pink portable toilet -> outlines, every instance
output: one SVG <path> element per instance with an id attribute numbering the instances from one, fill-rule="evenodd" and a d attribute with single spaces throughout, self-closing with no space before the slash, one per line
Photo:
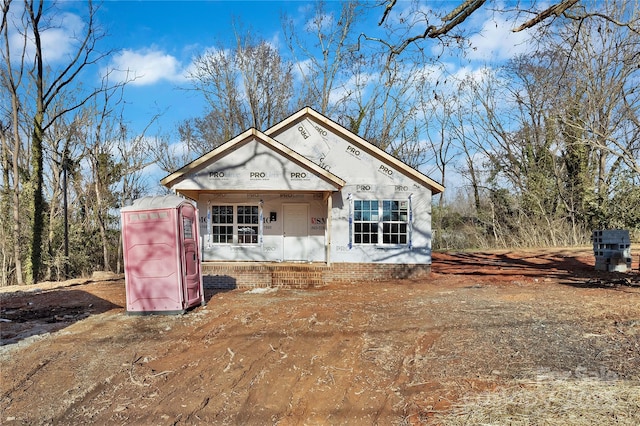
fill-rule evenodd
<path id="1" fill-rule="evenodd" d="M 136 200 L 133 205 L 121 208 L 121 219 L 126 292 L 126 309 L 128 313 L 184 313 L 188 309 L 197 305 L 204 305 L 204 295 L 200 261 L 198 212 L 194 205 L 182 198 L 175 195 L 147 197 Z"/>

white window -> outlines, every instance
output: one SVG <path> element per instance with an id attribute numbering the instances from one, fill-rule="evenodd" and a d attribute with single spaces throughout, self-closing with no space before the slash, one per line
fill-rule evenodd
<path id="1" fill-rule="evenodd" d="M 258 244 L 259 219 L 259 207 L 256 205 L 215 205 L 211 207 L 212 209 L 212 239 L 213 243 L 222 244 Z"/>
<path id="2" fill-rule="evenodd" d="M 354 243 L 362 245 L 371 244 L 396 245 L 404 245 L 408 244 L 408 201 L 404 200 L 400 201 L 394 200 L 354 200 Z"/>

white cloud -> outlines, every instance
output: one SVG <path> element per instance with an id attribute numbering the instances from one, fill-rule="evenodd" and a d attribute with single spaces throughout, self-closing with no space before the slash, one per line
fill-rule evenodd
<path id="1" fill-rule="evenodd" d="M 452 74 L 454 81 L 461 82 L 466 80 L 470 80 L 476 82 L 480 82 L 486 79 L 491 72 L 492 72 L 492 68 L 483 66 L 476 68 L 469 66 L 465 66 L 457 69 Z"/>
<path id="2" fill-rule="evenodd" d="M 298 81 L 302 82 L 306 78 L 308 78 L 311 72 L 313 65 L 313 61 L 310 59 L 306 59 L 304 60 L 295 62 L 293 65 L 293 70 L 294 78 Z"/>
<path id="3" fill-rule="evenodd" d="M 102 74 L 104 75 L 110 70 L 110 80 L 123 81 L 131 80 L 130 84 L 139 86 L 148 85 L 152 85 L 162 81 L 171 82 L 179 82 L 185 80 L 185 69 L 180 62 L 175 57 L 160 50 L 151 49 L 133 50 L 125 49 L 114 56 L 110 64 L 107 69 L 103 69 Z"/>
<path id="4" fill-rule="evenodd" d="M 188 162 L 190 158 L 193 157 L 194 153 L 192 149 L 186 141 L 181 140 L 170 144 L 168 149 L 171 156 L 175 158 L 185 158 Z"/>
<path id="5" fill-rule="evenodd" d="M 80 47 L 85 35 L 86 25 L 80 16 L 70 13 L 61 13 L 45 17 L 49 20 L 46 25 L 42 25 L 40 29 L 40 38 L 42 50 L 43 61 L 54 68 L 58 64 L 63 64 L 73 58 Z M 26 42 L 24 24 L 22 20 L 23 5 L 16 1 L 16 6 L 11 8 L 7 15 L 10 54 L 14 61 L 19 60 L 24 51 L 25 62 L 33 61 L 35 54 L 35 42 L 30 28 L 26 33 Z"/>
<path id="6" fill-rule="evenodd" d="M 338 84 L 334 87 L 329 96 L 329 103 L 335 104 L 354 95 L 360 93 L 361 94 L 369 91 L 368 89 L 370 83 L 375 82 L 376 77 L 374 74 L 366 73 L 358 73 L 352 75 L 349 79 L 340 84 Z"/>
<path id="7" fill-rule="evenodd" d="M 152 163 L 144 168 L 140 172 L 144 179 L 148 180 L 149 182 L 156 183 L 160 181 L 161 179 L 169 174 L 164 170 L 156 163 Z"/>
<path id="8" fill-rule="evenodd" d="M 509 59 L 519 54 L 525 53 L 528 49 L 529 34 L 525 31 L 516 33 L 512 32 L 513 23 L 506 20 L 499 16 L 493 16 L 495 17 L 486 19 L 479 32 L 471 36 L 469 40 L 471 47 L 468 53 L 468 57 L 473 60 L 500 61 Z"/>
<path id="9" fill-rule="evenodd" d="M 48 62 L 55 62 L 63 60 L 76 52 L 80 43 L 79 38 L 84 37 L 83 31 L 85 31 L 85 24 L 81 18 L 77 15 L 69 13 L 64 13 L 57 17 L 59 21 L 49 29 L 43 32 L 41 37 L 42 47 L 45 58 Z"/>
<path id="10" fill-rule="evenodd" d="M 205 58 L 209 61 L 211 61 L 228 58 L 230 54 L 230 51 L 226 49 L 222 49 L 214 46 L 215 47 L 209 47 L 202 49 L 203 54 L 197 53 L 193 55 L 190 63 L 186 65 L 182 68 L 182 72 L 183 78 L 188 79 L 199 74 L 198 66 L 196 63 L 196 58 L 201 57 L 201 59 L 205 59 Z M 190 48 L 190 50 L 196 50 Z"/>
<path id="11" fill-rule="evenodd" d="M 334 19 L 332 15 L 327 13 L 317 13 L 314 17 L 307 21 L 305 26 L 305 30 L 310 33 L 314 33 L 320 31 L 325 31 L 330 30 L 334 22 Z"/>

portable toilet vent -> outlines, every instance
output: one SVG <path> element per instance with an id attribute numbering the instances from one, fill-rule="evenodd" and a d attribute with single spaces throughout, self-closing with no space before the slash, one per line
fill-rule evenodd
<path id="1" fill-rule="evenodd" d="M 190 308 L 197 305 L 204 305 L 204 296 L 201 271 L 199 241 L 198 211 L 195 206 L 183 198 L 173 195 L 146 197 L 136 200 L 132 205 L 121 208 L 121 221 L 126 293 L 126 309 L 128 313 L 138 314 L 151 313 L 183 313 Z"/>

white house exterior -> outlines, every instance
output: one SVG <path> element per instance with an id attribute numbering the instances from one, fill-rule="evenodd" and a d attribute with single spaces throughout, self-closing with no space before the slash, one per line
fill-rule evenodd
<path id="1" fill-rule="evenodd" d="M 309 275 L 309 270 L 298 266 L 305 264 L 321 268 L 322 281 L 368 279 L 413 276 L 416 271 L 428 272 L 431 264 L 431 195 L 443 192 L 443 186 L 310 108 L 305 108 L 266 131 L 250 129 L 163 179 L 161 183 L 176 192 L 196 201 L 199 213 L 204 282 L 235 286 L 280 285 L 272 280 L 251 285 L 241 281 L 249 278 L 245 271 L 276 270 L 301 271 L 299 275 Z M 303 286 L 304 277 L 296 277 L 294 285 Z"/>

